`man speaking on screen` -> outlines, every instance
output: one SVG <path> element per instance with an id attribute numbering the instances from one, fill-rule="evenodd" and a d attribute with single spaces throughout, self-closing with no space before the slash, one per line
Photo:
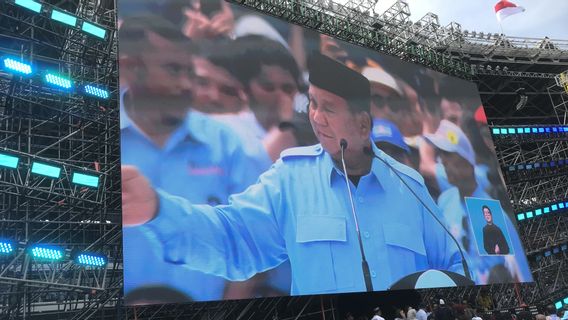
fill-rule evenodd
<path id="1" fill-rule="evenodd" d="M 289 260 L 292 268 L 292 294 L 309 294 L 385 290 L 402 277 L 423 270 L 433 269 L 454 271 L 463 274 L 462 261 L 457 247 L 435 218 L 441 216 L 419 173 L 388 156 L 371 143 L 370 86 L 366 77 L 321 54 L 314 54 L 309 62 L 309 119 L 320 144 L 312 146 L 285 150 L 278 161 L 244 192 L 231 196 L 229 204 L 220 206 L 196 205 L 152 187 L 147 180 L 132 167 L 124 166 L 122 170 L 123 198 L 123 221 L 126 226 L 144 224 L 163 246 L 166 261 L 232 280 L 244 280 Z M 288 125 L 283 125 L 280 130 L 295 130 Z"/>

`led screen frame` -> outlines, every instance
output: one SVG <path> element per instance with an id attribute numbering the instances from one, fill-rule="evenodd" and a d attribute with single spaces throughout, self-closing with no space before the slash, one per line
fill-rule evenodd
<path id="1" fill-rule="evenodd" d="M 194 74 L 189 116 L 178 117 L 178 127 L 161 143 L 145 134 L 152 129 L 135 110 L 134 86 L 130 87 L 126 78 L 121 79 L 121 131 L 122 165 L 134 165 L 159 194 L 158 216 L 144 224 L 124 227 L 125 296 L 127 305 L 248 298 L 265 296 L 365 292 L 367 276 L 375 290 L 434 287 L 467 284 L 457 276 L 465 274 L 461 263 L 450 265 L 444 260 L 456 258 L 460 251 L 452 250 L 452 257 L 434 257 L 437 246 L 430 243 L 437 237 L 445 239 L 447 248 L 454 246 L 450 233 L 461 247 L 473 281 L 477 285 L 511 282 L 531 282 L 532 278 L 518 235 L 513 210 L 502 182 L 491 136 L 476 86 L 472 83 L 326 36 L 228 3 L 205 0 L 202 13 L 210 20 L 219 19 L 231 11 L 232 28 L 220 37 L 231 38 L 263 36 L 285 49 L 295 62 L 299 72 L 278 73 L 278 63 L 268 61 L 255 78 L 239 67 L 248 62 L 229 41 L 215 41 L 197 32 L 171 7 L 144 7 L 128 1 L 120 3 L 124 24 L 150 10 L 160 13 L 193 39 L 199 50 L 191 53 L 194 70 L 180 62 L 178 67 Z M 278 183 L 297 183 L 293 187 L 263 183 L 272 179 L 271 174 L 285 174 L 273 168 L 325 156 L 327 146 L 309 146 L 315 143 L 309 120 L 309 58 L 315 49 L 364 76 L 370 83 L 370 100 L 373 125 L 369 133 L 375 146 L 371 152 L 381 159 L 372 160 L 379 182 L 373 192 L 358 194 L 369 183 L 364 175 L 359 182 L 351 181 L 352 203 L 344 182 L 333 177 L 342 171 L 341 162 L 331 163 L 330 188 L 338 188 L 334 198 L 323 192 L 312 198 L 308 188 L 316 169 Z M 499 224 L 504 224 L 511 249 L 509 254 L 490 254 L 480 251 L 475 236 L 484 227 L 483 210 L 470 210 L 466 203 L 467 196 L 501 204 Z M 252 107 L 270 91 L 286 92 L 285 88 L 274 88 L 265 80 L 272 75 L 275 82 L 292 77 L 296 83 L 295 94 L 285 102 L 293 108 L 293 115 L 267 128 L 262 127 L 286 97 L 258 114 Z M 247 227 L 247 217 L 232 214 L 232 209 L 203 207 L 228 204 L 230 194 L 258 192 L 261 187 L 278 189 L 278 198 L 268 189 L 270 204 L 250 202 L 253 197 L 237 196 L 232 198 L 244 212 L 280 205 L 288 206 L 282 216 L 274 209 L 262 213 L 271 216 L 272 224 L 260 219 Z M 276 158 L 263 146 L 272 130 L 295 133 L 297 145 L 308 146 L 302 149 L 283 149 Z M 373 212 L 364 206 L 376 206 L 376 213 L 386 201 L 379 196 L 386 190 L 403 194 L 385 208 L 400 215 L 398 219 L 386 216 L 376 220 L 367 217 Z M 154 56 L 155 65 L 130 70 L 130 79 L 150 77 L 162 57 Z M 120 37 L 120 52 L 146 46 Z M 316 83 L 344 96 L 351 94 L 326 82 L 325 76 Z M 361 269 L 361 252 L 357 239 L 359 234 L 370 270 Z M 424 271 L 436 269 L 431 260 L 446 263 L 442 273 L 431 274 Z M 206 86 L 225 98 L 212 101 L 203 90 Z M 395 255 L 412 262 L 385 266 Z M 274 253 L 255 260 L 265 247 L 275 249 Z M 416 211 L 414 216 L 403 216 L 401 207 Z M 232 254 L 245 247 L 251 250 L 249 255 Z M 230 234 L 217 242 L 215 236 L 224 232 Z M 236 233 L 234 225 L 245 228 L 248 232 Z M 514 268 L 505 267 L 505 258 L 515 264 Z M 195 233 L 193 237 L 178 236 L 181 233 Z M 334 135 L 320 132 L 320 139 Z M 467 174 L 454 169 L 471 168 Z M 298 202 L 314 203 L 321 205 L 297 205 Z M 445 226 L 438 224 L 431 214 L 439 218 Z M 259 241 L 258 234 L 266 235 L 265 241 Z M 259 174 L 269 171 L 255 184 Z M 175 212 L 167 220 L 164 212 Z M 227 250 L 222 259 L 218 253 Z M 163 112 L 175 118 L 175 113 Z"/>

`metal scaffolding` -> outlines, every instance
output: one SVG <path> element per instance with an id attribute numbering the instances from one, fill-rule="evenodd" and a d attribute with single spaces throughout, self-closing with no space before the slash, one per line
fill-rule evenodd
<path id="1" fill-rule="evenodd" d="M 0 319 L 25 319 L 39 314 L 43 315 L 98 306 L 102 304 L 115 304 L 122 290 L 122 247 L 121 243 L 119 129 L 117 101 L 118 93 L 117 49 L 115 35 L 115 11 L 113 1 L 47 1 L 42 4 L 45 8 L 56 8 L 105 27 L 109 32 L 107 40 L 96 39 L 77 28 L 66 27 L 53 21 L 46 15 L 30 11 L 10 1 L 1 1 L 0 6 L 0 52 L 21 58 L 32 63 L 38 72 L 53 71 L 66 76 L 78 83 L 93 83 L 108 88 L 112 97 L 108 100 L 89 99 L 78 92 L 65 92 L 45 85 L 36 77 L 26 78 L 14 74 L 0 73 L 0 150 L 20 159 L 16 169 L 0 168 L 0 237 L 13 240 L 17 247 L 14 254 L 0 259 Z M 32 244 L 57 245 L 64 249 L 64 259 L 57 261 L 47 261 L 34 258 L 27 249 Z M 97 252 L 108 257 L 107 268 L 85 267 L 72 261 L 76 253 L 85 251 Z M 32 173 L 32 163 L 40 161 L 62 169 L 58 179 Z M 98 189 L 72 183 L 72 174 L 77 171 L 100 177 Z"/>

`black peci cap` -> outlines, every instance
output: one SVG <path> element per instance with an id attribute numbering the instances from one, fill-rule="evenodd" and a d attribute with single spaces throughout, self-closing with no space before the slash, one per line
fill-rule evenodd
<path id="1" fill-rule="evenodd" d="M 310 84 L 335 94 L 345 99 L 353 110 L 361 112 L 370 112 L 370 83 L 365 77 L 358 72 L 335 60 L 326 56 L 316 52 L 309 57 L 308 64 L 309 78 Z"/>

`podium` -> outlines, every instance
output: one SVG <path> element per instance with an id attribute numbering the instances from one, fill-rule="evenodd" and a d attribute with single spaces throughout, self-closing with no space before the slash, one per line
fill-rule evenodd
<path id="1" fill-rule="evenodd" d="M 475 285 L 475 282 L 460 274 L 443 270 L 427 270 L 414 273 L 404 277 L 395 282 L 389 289 L 394 290 L 420 289 L 433 288 L 446 287 L 469 286 Z"/>

